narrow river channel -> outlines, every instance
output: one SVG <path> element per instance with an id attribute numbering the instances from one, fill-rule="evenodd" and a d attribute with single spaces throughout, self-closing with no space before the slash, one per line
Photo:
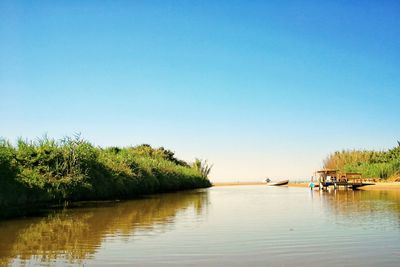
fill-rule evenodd
<path id="1" fill-rule="evenodd" d="M 346 190 L 327 192 L 311 191 L 305 188 L 254 186 L 228 186 L 185 192 L 151 196 L 138 200 L 98 203 L 62 210 L 50 211 L 42 216 L 0 221 L 0 265 L 58 265 L 97 266 L 105 264 L 135 266 L 357 266 L 398 266 L 400 259 L 400 191 L 356 191 Z"/>

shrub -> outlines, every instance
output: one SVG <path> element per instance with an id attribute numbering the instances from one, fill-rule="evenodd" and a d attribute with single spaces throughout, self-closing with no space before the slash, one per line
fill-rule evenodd
<path id="1" fill-rule="evenodd" d="M 32 141 L 19 139 L 15 147 L 5 140 L 0 139 L 0 208 L 27 204 L 60 202 L 68 200 L 88 200 L 135 197 L 144 194 L 164 192 L 212 186 L 207 177 L 211 168 L 203 163 L 196 163 L 191 166 L 187 163 L 176 158 L 172 151 L 162 148 L 153 148 L 149 145 L 123 148 L 116 147 L 104 148 L 96 147 L 77 136 L 73 138 L 67 137 L 58 141 L 45 137 Z"/>
<path id="2" fill-rule="evenodd" d="M 362 176 L 366 178 L 374 178 L 387 179 L 391 177 L 394 177 L 400 174 L 400 143 L 399 146 L 386 151 L 348 150 L 338 151 L 328 156 L 324 161 L 324 168 L 330 168 L 348 172 L 357 172 L 362 173 Z"/>

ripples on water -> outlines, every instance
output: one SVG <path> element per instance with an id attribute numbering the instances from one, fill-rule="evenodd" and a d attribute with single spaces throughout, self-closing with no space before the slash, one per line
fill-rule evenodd
<path id="1" fill-rule="evenodd" d="M 312 192 L 304 188 L 254 186 L 230 187 L 216 187 L 211 189 L 148 197 L 144 199 L 113 203 L 101 203 L 97 205 L 51 212 L 46 216 L 4 221 L 0 223 L 0 264 L 7 265 L 91 265 L 96 266 L 104 264 L 147 266 L 336 266 L 399 266 L 400 254 L 400 191 L 352 191 Z"/>

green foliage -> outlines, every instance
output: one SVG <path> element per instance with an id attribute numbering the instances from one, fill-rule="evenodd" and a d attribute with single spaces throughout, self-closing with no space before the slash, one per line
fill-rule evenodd
<path id="1" fill-rule="evenodd" d="M 345 150 L 331 154 L 324 161 L 324 168 L 338 169 L 347 172 L 357 172 L 362 173 L 363 177 L 368 178 L 377 178 L 386 179 L 400 175 L 400 142 L 398 146 L 386 151 L 373 151 Z"/>
<path id="2" fill-rule="evenodd" d="M 9 180 L 13 179 L 18 171 L 18 169 L 17 165 L 15 161 L 15 150 L 11 145 L 10 143 L 3 139 L 0 139 L 0 183 L 5 181 L 6 179 Z"/>
<path id="3" fill-rule="evenodd" d="M 199 159 L 196 158 L 194 164 L 193 162 L 192 167 L 201 173 L 201 174 L 204 179 L 207 179 L 210 172 L 211 172 L 212 166 L 213 165 L 208 165 L 208 163 L 207 161 L 203 161 Z"/>
<path id="4" fill-rule="evenodd" d="M 96 147 L 77 136 L 73 138 L 67 137 L 59 141 L 44 137 L 35 141 L 27 141 L 20 139 L 15 147 L 5 140 L 0 139 L 0 208 L 29 204 L 55 202 L 70 200 L 90 200 L 134 197 L 144 194 L 164 192 L 212 186 L 207 178 L 210 168 L 203 166 L 199 169 L 196 164 L 192 166 L 185 162 L 176 158 L 173 152 L 163 148 L 153 148 L 147 145 L 123 148 L 116 147 L 104 148 Z"/>

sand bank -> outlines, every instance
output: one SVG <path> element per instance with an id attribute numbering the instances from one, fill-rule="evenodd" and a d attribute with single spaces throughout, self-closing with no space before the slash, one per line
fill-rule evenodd
<path id="1" fill-rule="evenodd" d="M 400 182 L 377 182 L 373 185 L 372 185 L 361 187 L 358 189 L 367 190 L 400 190 Z M 289 183 L 289 186 L 292 187 L 309 187 L 309 182 L 301 182 L 297 183 Z"/>
<path id="2" fill-rule="evenodd" d="M 400 182 L 378 182 L 373 185 L 362 187 L 359 189 L 366 190 L 400 190 Z"/>
<path id="3" fill-rule="evenodd" d="M 267 185 L 267 183 L 258 181 L 243 182 L 237 181 L 239 182 L 216 182 L 212 183 L 214 187 L 215 186 L 236 186 L 253 185 Z"/>
<path id="4" fill-rule="evenodd" d="M 378 182 L 374 184 L 376 185 L 371 185 L 362 187 L 359 189 L 366 190 L 400 190 L 400 182 Z M 217 182 L 213 183 L 213 186 L 236 186 L 255 185 L 266 186 L 267 184 L 268 183 L 258 181 L 248 182 L 243 182 L 237 181 L 239 182 Z M 309 184 L 309 182 L 292 182 L 287 185 L 290 187 L 301 187 L 308 188 Z"/>

